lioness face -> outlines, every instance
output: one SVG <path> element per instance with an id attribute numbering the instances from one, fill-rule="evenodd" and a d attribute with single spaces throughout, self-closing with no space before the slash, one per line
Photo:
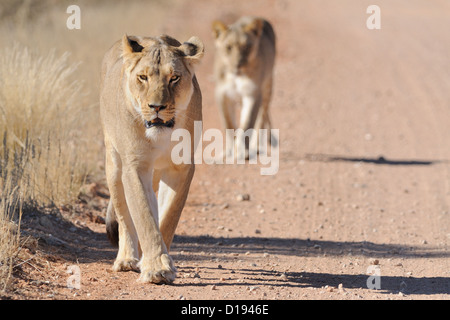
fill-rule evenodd
<path id="1" fill-rule="evenodd" d="M 216 45 L 217 55 L 227 67 L 229 72 L 236 73 L 236 74 L 245 73 L 246 68 L 252 61 L 255 57 L 258 50 L 259 42 L 262 30 L 262 24 L 258 20 L 248 25 L 231 26 L 229 27 L 221 22 L 217 21 L 214 23 L 213 28 L 216 39 Z"/>
<path id="2" fill-rule="evenodd" d="M 127 75 L 129 99 L 133 102 L 133 107 L 140 117 L 143 126 L 148 130 L 155 130 L 159 131 L 174 128 L 177 122 L 184 120 L 182 113 L 188 107 L 193 91 L 192 79 L 194 74 L 193 66 L 201 57 L 203 53 L 203 47 L 201 43 L 196 43 L 197 39 L 191 39 L 193 43 L 186 43 L 182 45 L 175 40 L 170 38 L 145 39 L 141 41 L 137 38 L 128 37 L 123 41 L 124 51 L 124 64 Z"/>

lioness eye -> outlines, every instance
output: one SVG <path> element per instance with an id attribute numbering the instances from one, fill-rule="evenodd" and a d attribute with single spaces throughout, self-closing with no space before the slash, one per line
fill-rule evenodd
<path id="1" fill-rule="evenodd" d="M 143 81 L 147 81 L 147 76 L 145 75 L 139 75 L 139 79 Z"/>
<path id="2" fill-rule="evenodd" d="M 176 75 L 174 75 L 170 78 L 170 82 L 173 83 L 175 83 L 179 81 L 180 77 Z"/>

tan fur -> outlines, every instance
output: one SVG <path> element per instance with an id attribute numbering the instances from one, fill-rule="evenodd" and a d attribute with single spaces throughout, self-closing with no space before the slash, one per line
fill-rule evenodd
<path id="1" fill-rule="evenodd" d="M 178 128 L 187 129 L 193 137 L 194 122 L 202 119 L 201 92 L 194 73 L 195 64 L 201 60 L 204 50 L 203 44 L 197 37 L 193 37 L 183 44 L 167 36 L 162 36 L 157 38 L 125 36 L 106 53 L 103 61 L 100 109 L 106 149 L 106 177 L 111 196 L 107 214 L 107 228 L 110 236 L 116 222 L 118 226 L 118 253 L 113 268 L 114 272 L 140 268 L 140 280 L 144 282 L 169 283 L 174 280 L 176 273 L 172 260 L 168 253 L 180 215 L 185 203 L 194 171 L 193 151 L 191 165 L 174 165 L 170 157 L 172 148 L 176 142 L 171 142 L 171 133 Z M 169 126 L 146 127 L 157 117 Z M 174 118 L 174 127 L 169 125 Z"/>
<path id="2" fill-rule="evenodd" d="M 226 129 L 235 129 L 239 128 L 245 130 L 253 128 L 258 133 L 258 129 L 271 129 L 271 122 L 269 114 L 269 103 L 271 98 L 273 77 L 273 72 L 276 50 L 275 35 L 270 23 L 261 18 L 249 17 L 243 17 L 229 27 L 220 21 L 213 22 L 213 34 L 215 38 L 216 49 L 215 68 L 216 92 L 216 100 L 222 117 L 223 125 Z M 246 155 L 237 154 L 238 158 L 248 157 L 248 148 L 257 149 L 258 137 L 253 135 L 250 144 L 243 148 L 237 146 L 236 150 L 246 150 Z M 239 125 L 235 123 L 234 114 L 234 106 L 236 102 L 242 106 Z M 243 142 L 238 136 L 237 143 Z M 232 149 L 226 152 L 231 153 Z"/>

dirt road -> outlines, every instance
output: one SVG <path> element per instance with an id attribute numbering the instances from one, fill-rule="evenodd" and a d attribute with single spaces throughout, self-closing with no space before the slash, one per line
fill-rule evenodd
<path id="1" fill-rule="evenodd" d="M 14 298 L 71 299 L 262 299 L 287 300 L 296 299 L 449 299 L 450 295 L 450 34 L 450 3 L 446 1 L 350 1 L 287 1 L 209 1 L 195 0 L 179 5 L 168 17 L 173 19 L 166 32 L 176 32 L 185 24 L 206 42 L 207 53 L 198 73 L 204 100 L 204 129 L 220 127 L 213 95 L 212 67 L 214 47 L 209 27 L 213 19 L 222 18 L 229 21 L 243 14 L 262 15 L 273 23 L 278 39 L 278 51 L 272 112 L 274 127 L 280 129 L 280 168 L 275 176 L 261 176 L 259 165 L 199 165 L 172 249 L 172 255 L 179 272 L 174 285 L 146 285 L 135 282 L 139 275 L 133 272 L 115 274 L 109 271 L 116 254 L 105 238 L 104 225 L 93 222 L 86 213 L 101 215 L 107 200 L 96 192 L 83 213 L 63 231 L 57 228 L 48 236 L 44 251 L 32 266 L 22 265 L 36 278 L 19 287 Z M 367 7 L 376 3 L 381 9 L 381 30 L 370 30 L 366 27 Z M 81 274 L 80 290 L 67 288 L 68 270 L 71 265 L 79 266 Z M 241 194 L 249 194 L 250 200 L 241 202 Z"/>

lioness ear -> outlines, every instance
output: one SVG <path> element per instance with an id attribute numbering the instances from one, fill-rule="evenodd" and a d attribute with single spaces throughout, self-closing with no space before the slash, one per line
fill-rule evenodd
<path id="1" fill-rule="evenodd" d="M 125 35 L 122 39 L 123 56 L 124 55 L 134 53 L 140 53 L 145 48 L 139 44 L 140 39 L 138 37 Z"/>
<path id="2" fill-rule="evenodd" d="M 198 37 L 194 36 L 195 37 L 191 37 L 188 41 L 183 43 L 179 48 L 184 54 L 185 55 L 185 59 L 187 59 L 191 65 L 200 62 L 204 54 L 204 45 L 203 43 Z"/>
<path id="3" fill-rule="evenodd" d="M 256 18 L 244 27 L 244 31 L 247 33 L 250 33 L 257 37 L 259 37 L 262 33 L 264 23 L 262 19 Z"/>
<path id="4" fill-rule="evenodd" d="M 220 36 L 220 34 L 227 30 L 229 28 L 221 21 L 215 20 L 212 25 L 213 35 L 216 39 Z"/>

